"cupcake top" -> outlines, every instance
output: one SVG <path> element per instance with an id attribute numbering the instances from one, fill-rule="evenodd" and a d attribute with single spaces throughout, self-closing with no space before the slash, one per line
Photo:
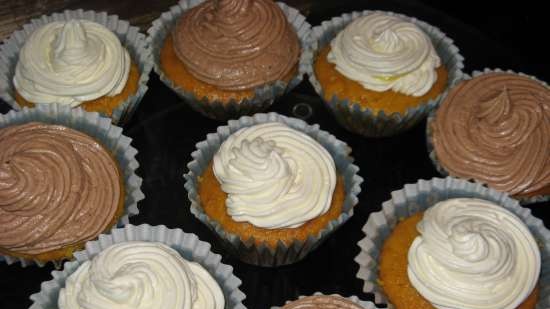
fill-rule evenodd
<path id="1" fill-rule="evenodd" d="M 109 227 L 119 207 L 123 193 L 120 182 L 120 177 L 117 165 L 108 152 L 92 138 L 75 130 L 63 126 L 38 123 L 28 123 L 0 129 L 0 247 L 15 253 L 30 254 L 34 255 L 58 249 L 85 241 L 95 237 Z"/>
<path id="2" fill-rule="evenodd" d="M 299 227 L 306 222 L 327 212 L 331 205 L 332 197 L 336 182 L 335 164 L 331 156 L 323 146 L 307 135 L 278 122 L 271 122 L 240 129 L 223 142 L 213 161 L 214 174 L 221 185 L 222 190 L 228 194 L 226 205 L 228 213 L 235 221 L 241 222 L 246 221 L 258 227 L 270 229 Z"/>
<path id="3" fill-rule="evenodd" d="M 486 73 L 467 81 L 462 82 L 450 91 L 438 110 L 432 123 L 434 148 L 438 161 L 451 175 L 464 178 L 473 179 L 486 184 L 495 189 L 515 195 L 529 195 L 550 186 L 550 90 L 541 83 L 530 78 L 510 73 Z"/>
<path id="4" fill-rule="evenodd" d="M 85 262 L 67 279 L 66 284 L 59 294 L 58 304 L 60 309 L 74 309 L 97 308 L 122 309 L 128 308 L 145 309 L 223 309 L 225 301 L 222 291 L 218 284 L 212 277 L 200 264 L 187 261 L 175 250 L 161 243 L 134 241 L 114 244 L 101 252 L 90 261 Z"/>
<path id="5" fill-rule="evenodd" d="M 129 54 L 121 44 L 117 36 L 104 26 L 97 23 L 85 20 L 71 20 L 64 22 L 56 21 L 45 25 L 33 32 L 26 40 L 20 52 L 13 82 L 17 91 L 25 100 L 35 103 L 54 103 L 67 104 L 74 107 L 85 101 L 90 101 L 103 96 L 113 96 L 119 94 L 125 86 L 128 78 L 131 60 Z"/>
<path id="6" fill-rule="evenodd" d="M 420 294 L 437 308 L 446 309 L 454 308 L 467 309 L 516 309 L 534 289 L 538 281 L 541 265 L 541 259 L 538 245 L 526 225 L 511 212 L 500 206 L 484 200 L 468 198 L 457 198 L 440 202 L 426 210 L 422 220 L 417 227 L 420 234 L 413 242 L 408 253 L 408 276 L 411 283 Z"/>
<path id="7" fill-rule="evenodd" d="M 305 297 L 289 303 L 282 307 L 282 309 L 364 309 L 363 307 L 356 303 L 348 299 L 344 298 L 340 296 L 332 295 L 316 295 L 312 296 Z"/>
<path id="8" fill-rule="evenodd" d="M 430 39 L 419 27 L 396 16 L 377 12 L 357 18 L 353 21 L 330 42 L 331 50 L 326 59 L 335 65 L 336 70 L 346 77 L 359 83 L 366 89 L 380 92 L 390 90 L 408 95 L 417 97 L 426 94 L 437 80 L 437 74 L 436 69 L 442 64 L 434 48 Z"/>
<path id="9" fill-rule="evenodd" d="M 181 18 L 173 31 L 174 45 L 175 52 L 187 69 L 195 78 L 224 90 L 239 90 L 248 89 L 275 81 L 282 80 L 290 74 L 298 62 L 300 53 L 300 45 L 297 35 L 280 8 L 272 0 L 209 0 L 187 11 Z"/>

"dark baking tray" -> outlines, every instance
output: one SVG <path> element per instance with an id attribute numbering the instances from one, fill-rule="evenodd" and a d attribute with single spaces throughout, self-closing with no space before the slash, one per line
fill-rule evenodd
<path id="1" fill-rule="evenodd" d="M 138 171 L 144 180 L 142 189 L 147 197 L 139 204 L 140 214 L 130 220 L 134 224 L 164 225 L 197 234 L 203 240 L 211 242 L 213 251 L 222 255 L 224 262 L 233 265 L 237 276 L 243 281 L 241 288 L 247 297 L 244 303 L 248 308 L 265 309 L 316 291 L 346 295 L 355 295 L 367 300 L 373 297 L 362 292 L 362 281 L 354 277 L 359 267 L 353 260 L 360 250 L 356 244 L 363 236 L 361 229 L 370 213 L 379 210 L 381 203 L 389 198 L 391 191 L 402 188 L 404 184 L 439 176 L 428 157 L 425 144 L 425 121 L 406 133 L 390 138 L 370 139 L 349 133 L 337 125 L 306 80 L 296 90 L 277 101 L 270 110 L 292 116 L 296 105 L 310 107 L 313 113 L 306 121 L 320 124 L 322 129 L 327 130 L 351 145 L 361 175 L 365 180 L 354 217 L 304 260 L 294 265 L 270 269 L 247 265 L 227 255 L 215 238 L 213 233 L 191 215 L 183 178 L 195 144 L 223 123 L 204 118 L 190 109 L 152 73 L 148 91 L 133 119 L 123 130 L 134 139 L 133 144 L 139 151 L 137 158 L 141 166 Z M 550 82 L 550 69 L 545 40 L 547 36 L 542 6 L 533 1 L 518 3 L 501 2 L 498 7 L 483 8 L 473 2 L 383 0 L 379 1 L 311 1 L 307 20 L 313 25 L 337 15 L 354 10 L 373 9 L 389 10 L 416 17 L 438 27 L 454 40 L 465 59 L 465 72 L 487 68 L 511 69 L 533 75 Z M 33 266 L 24 268 L 17 264 L 9 266 L 0 262 L 0 308 L 20 309 L 30 307 L 29 295 L 39 291 L 41 282 L 50 279 L 51 265 L 41 268 Z M 550 221 L 549 202 L 530 205 L 533 213 L 548 225 Z M 0 113 L 10 109 L 0 101 Z"/>

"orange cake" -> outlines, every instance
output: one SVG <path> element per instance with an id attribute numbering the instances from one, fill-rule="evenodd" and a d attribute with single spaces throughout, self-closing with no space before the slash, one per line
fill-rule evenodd
<path id="1" fill-rule="evenodd" d="M 91 137 L 83 133 L 63 126 L 37 123 L 26 124 L 7 127 L 0 130 L 0 172 L 3 176 L 0 180 L 0 253 L 11 256 L 44 262 L 70 259 L 73 252 L 82 249 L 85 242 L 112 228 L 123 214 L 125 193 L 121 172 L 117 162 L 105 148 Z"/>
<path id="2" fill-rule="evenodd" d="M 90 101 L 85 101 L 78 106 L 81 107 L 85 110 L 91 112 L 98 112 L 110 117 L 111 117 L 114 110 L 122 103 L 137 92 L 140 75 L 137 65 L 132 62 L 131 64 L 127 82 L 123 90 L 119 94 L 112 96 L 108 96 L 106 95 Z M 15 97 L 18 104 L 22 107 L 34 107 L 34 104 L 24 99 L 16 90 L 15 93 Z"/>
<path id="3" fill-rule="evenodd" d="M 253 236 L 257 244 L 265 243 L 274 248 L 279 240 L 288 246 L 295 238 L 303 242 L 311 235 L 317 235 L 330 221 L 339 217 L 342 212 L 342 208 L 345 196 L 343 180 L 340 175 L 337 179 L 336 186 L 334 191 L 330 208 L 326 213 L 304 224 L 298 228 L 289 228 L 269 229 L 257 227 L 250 223 L 246 222 L 238 222 L 234 220 L 228 215 L 226 205 L 227 194 L 222 189 L 213 172 L 212 163 L 199 180 L 198 192 L 202 207 L 207 215 L 212 219 L 219 223 L 226 231 L 239 236 L 245 240 Z"/>
<path id="4" fill-rule="evenodd" d="M 325 100 L 330 101 L 334 95 L 340 100 L 348 99 L 351 102 L 360 104 L 363 109 L 366 108 L 372 109 L 375 114 L 383 110 L 385 114 L 399 113 L 404 115 L 406 110 L 427 102 L 431 99 L 434 99 L 444 91 L 447 86 L 447 82 L 448 76 L 447 71 L 443 65 L 439 66 L 436 70 L 437 74 L 437 79 L 429 91 L 423 95 L 418 97 L 406 95 L 395 91 L 389 90 L 380 92 L 367 89 L 357 82 L 349 79 L 336 70 L 335 65 L 327 60 L 327 56 L 330 52 L 331 48 L 329 44 L 321 50 L 315 62 L 315 74 L 323 90 L 324 94 Z"/>
<path id="5" fill-rule="evenodd" d="M 415 239 L 420 235 L 417 229 L 418 224 L 423 218 L 424 213 L 418 213 L 400 221 L 395 227 L 384 243 L 379 258 L 379 283 L 387 296 L 389 301 L 398 309 L 412 308 L 421 309 L 434 309 L 435 307 L 419 293 L 411 283 L 408 273 L 408 269 L 409 263 L 408 259 L 409 249 Z M 535 287 L 517 309 L 528 309 L 535 308 L 539 292 L 538 288 Z"/>
<path id="6" fill-rule="evenodd" d="M 256 88 L 279 81 L 288 82 L 296 75 L 301 49 L 297 34 L 281 9 L 271 0 L 254 0 L 250 1 L 236 0 L 207 0 L 183 13 L 173 29 L 169 32 L 160 49 L 160 68 L 175 85 L 201 99 L 205 98 L 209 101 L 219 101 L 227 103 L 231 100 L 238 102 L 254 97 Z"/>

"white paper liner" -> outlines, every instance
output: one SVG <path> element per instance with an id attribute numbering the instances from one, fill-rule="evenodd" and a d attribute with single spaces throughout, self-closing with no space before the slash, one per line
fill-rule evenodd
<path id="1" fill-rule="evenodd" d="M 240 117 L 238 120 L 230 120 L 227 126 L 219 126 L 216 133 L 208 134 L 205 141 L 197 143 L 197 150 L 192 153 L 193 160 L 188 164 L 189 172 L 183 176 L 186 180 L 185 187 L 188 192 L 188 197 L 191 202 L 191 212 L 219 236 L 229 252 L 244 262 L 261 266 L 272 267 L 294 263 L 302 259 L 319 245 L 333 232 L 349 219 L 353 214 L 353 207 L 359 202 L 357 197 L 361 190 L 360 185 L 364 180 L 358 175 L 359 168 L 353 164 L 353 159 L 350 155 L 351 150 L 346 144 L 327 132 L 320 130 L 318 125 L 310 125 L 299 119 L 287 117 L 274 113 Z M 275 249 L 270 248 L 264 243 L 256 245 L 253 238 L 245 240 L 236 235 L 224 231 L 219 223 L 209 218 L 202 209 L 198 193 L 198 179 L 206 170 L 210 162 L 224 140 L 239 129 L 267 122 L 279 122 L 308 135 L 317 141 L 330 153 L 334 160 L 339 175 L 343 176 L 346 195 L 343 206 L 343 212 L 337 219 L 333 220 L 317 235 L 312 235 L 304 242 L 296 240 L 288 247 L 280 241 Z"/>
<path id="2" fill-rule="evenodd" d="M 426 117 L 430 111 L 437 106 L 449 88 L 453 86 L 462 79 L 463 58 L 451 39 L 446 36 L 440 29 L 417 19 L 391 12 L 365 10 L 361 12 L 357 11 L 347 13 L 324 22 L 320 25 L 313 28 L 311 34 L 311 43 L 313 56 L 307 68 L 307 72 L 310 82 L 316 91 L 326 103 L 340 125 L 352 132 L 369 137 L 381 137 L 395 135 L 411 128 Z M 377 115 L 371 108 L 362 108 L 359 104 L 346 99 L 339 99 L 333 95 L 330 101 L 326 100 L 321 85 L 315 75 L 314 64 L 318 52 L 324 47 L 342 30 L 355 19 L 374 13 L 381 13 L 397 17 L 413 23 L 425 32 L 430 38 L 436 50 L 448 72 L 448 80 L 446 90 L 434 99 L 428 101 L 414 108 L 408 108 L 405 114 L 393 113 L 389 115 L 381 111 Z"/>
<path id="3" fill-rule="evenodd" d="M 149 35 L 148 40 L 152 50 L 154 69 L 159 76 L 162 82 L 170 88 L 196 111 L 211 119 L 223 120 L 235 118 L 244 115 L 250 115 L 265 110 L 273 104 L 274 100 L 296 87 L 302 80 L 312 56 L 309 45 L 309 39 L 312 26 L 306 22 L 306 18 L 297 10 L 281 2 L 277 3 L 295 30 L 300 41 L 302 50 L 296 75 L 287 83 L 280 81 L 255 88 L 255 94 L 253 98 L 240 101 L 232 100 L 228 102 L 216 101 L 210 101 L 206 97 L 200 98 L 176 85 L 165 75 L 160 65 L 160 52 L 164 45 L 165 38 L 172 30 L 182 14 L 191 8 L 196 6 L 206 0 L 180 0 L 179 5 L 172 6 L 169 11 L 165 12 L 153 22 L 151 27 L 147 31 Z"/>
<path id="4" fill-rule="evenodd" d="M 7 40 L 3 41 L 0 47 L 0 97 L 15 110 L 20 110 L 21 108 L 15 99 L 15 89 L 13 83 L 13 78 L 15 74 L 15 70 L 19 57 L 19 53 L 26 40 L 35 30 L 44 25 L 56 21 L 65 21 L 75 19 L 82 19 L 96 22 L 106 27 L 110 30 L 120 39 L 121 43 L 128 51 L 133 62 L 138 66 L 140 74 L 137 91 L 118 106 L 113 112 L 111 117 L 114 124 L 124 124 L 128 122 L 138 106 L 142 98 L 148 89 L 147 84 L 152 66 L 151 52 L 146 43 L 146 36 L 139 32 L 139 28 L 130 25 L 128 21 L 120 20 L 117 15 L 109 15 L 105 12 L 85 11 L 80 9 L 78 10 L 67 10 L 61 13 L 55 13 L 49 16 L 44 15 L 39 18 L 32 19 L 29 23 L 24 25 L 22 30 L 15 31 Z"/>
<path id="5" fill-rule="evenodd" d="M 139 166 L 139 164 L 135 158 L 137 151 L 131 144 L 132 139 L 122 134 L 122 128 L 116 126 L 111 123 L 111 119 L 103 117 L 96 113 L 87 112 L 80 108 L 71 108 L 68 106 L 53 104 L 46 105 L 40 105 L 35 108 L 24 108 L 20 111 L 11 111 L 4 115 L 0 115 L 0 129 L 6 127 L 36 121 L 51 124 L 57 124 L 72 128 L 89 135 L 101 143 L 113 156 L 117 161 L 124 183 L 125 195 L 123 215 L 119 219 L 116 225 L 121 226 L 129 223 L 129 217 L 139 214 L 137 203 L 145 197 L 141 190 L 142 178 L 134 173 Z M 0 260 L 4 260 L 9 264 L 20 262 L 22 266 L 35 264 L 42 267 L 46 264 L 37 260 L 29 260 L 8 256 L 4 256 L 0 255 Z M 59 265 L 60 261 L 52 261 L 54 264 Z"/>
<path id="6" fill-rule="evenodd" d="M 356 296 L 344 297 L 338 294 L 331 294 L 327 296 L 333 296 L 345 298 L 352 301 L 353 303 L 357 304 L 366 309 L 375 309 L 379 308 L 373 303 L 369 301 L 364 301 L 360 299 Z M 320 292 L 315 292 L 312 296 L 327 295 Z M 271 309 L 278 309 L 282 308 L 282 306 L 272 306 Z M 308 296 L 299 296 L 298 300 L 299 299 L 301 299 Z M 293 301 L 287 301 L 286 300 L 285 305 L 291 302 Z"/>
<path id="7" fill-rule="evenodd" d="M 414 184 L 406 184 L 403 189 L 391 192 L 392 198 L 382 204 L 382 210 L 371 214 L 362 230 L 366 236 L 358 244 L 361 250 L 355 260 L 360 267 L 356 277 L 364 280 L 363 291 L 367 293 L 374 293 L 376 303 L 387 303 L 389 308 L 395 308 L 389 302 L 382 288 L 378 283 L 379 264 L 378 260 L 383 244 L 399 220 L 410 216 L 418 212 L 423 211 L 438 202 L 452 198 L 478 198 L 487 200 L 502 206 L 516 215 L 525 223 L 539 244 L 541 255 L 541 272 L 538 285 L 540 290 L 539 300 L 536 308 L 550 308 L 550 231 L 544 227 L 543 221 L 533 216 L 530 209 L 521 207 L 517 200 L 511 198 L 506 194 L 487 188 L 480 184 L 450 177 L 445 178 L 434 178 L 430 180 L 420 180 Z"/>
<path id="8" fill-rule="evenodd" d="M 246 309 L 242 302 L 247 296 L 240 290 L 241 280 L 233 274 L 233 267 L 221 263 L 221 256 L 212 252 L 210 244 L 201 240 L 194 234 L 186 233 L 179 229 L 170 229 L 163 225 L 153 226 L 143 224 L 138 226 L 127 225 L 123 228 L 114 229 L 108 234 L 102 234 L 97 241 L 86 242 L 85 250 L 74 253 L 75 261 L 65 262 L 63 271 L 52 271 L 53 280 L 42 282 L 40 292 L 29 296 L 33 303 L 30 309 L 57 309 L 59 292 L 63 288 L 68 277 L 84 262 L 92 259 L 102 251 L 114 244 L 130 241 L 142 241 L 159 242 L 169 246 L 179 252 L 183 258 L 189 261 L 197 262 L 209 272 L 219 285 L 223 292 L 227 309 Z"/>
<path id="9" fill-rule="evenodd" d="M 427 122 L 426 129 L 426 141 L 428 153 L 431 160 L 437 170 L 440 174 L 444 176 L 448 176 L 449 172 L 442 166 L 437 157 L 433 144 L 433 137 L 432 122 L 436 116 L 437 108 L 430 112 Z M 549 87 L 547 83 L 536 78 L 536 77 L 522 73 L 517 73 L 511 70 L 493 69 L 486 68 L 482 71 L 473 71 L 472 73 L 473 77 L 477 77 L 481 75 L 489 73 L 502 72 L 508 73 L 515 74 L 529 78 L 540 83 L 546 87 Z M 520 201 L 520 203 L 524 205 L 541 202 L 548 201 L 550 200 L 550 195 L 537 195 L 539 196 L 527 197 L 513 197 Z M 468 80 L 472 79 L 472 75 L 464 74 L 464 80 Z M 468 179 L 472 181 L 477 181 L 474 179 Z M 445 99 L 443 97 L 442 101 Z"/>

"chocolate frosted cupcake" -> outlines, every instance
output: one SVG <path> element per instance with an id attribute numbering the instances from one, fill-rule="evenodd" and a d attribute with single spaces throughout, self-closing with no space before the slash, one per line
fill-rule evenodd
<path id="1" fill-rule="evenodd" d="M 93 238 L 115 224 L 124 209 L 124 189 L 118 165 L 105 148 L 88 135 L 63 126 L 32 122 L 26 124 L 11 126 L 0 130 L 0 253 L 8 255 L 44 261 L 57 260 L 69 257 L 74 248 L 82 246 L 83 242 Z"/>
<path id="2" fill-rule="evenodd" d="M 151 67 L 150 52 L 146 45 L 144 35 L 139 34 L 137 27 L 130 27 L 126 21 L 118 20 L 118 16 L 109 16 L 105 13 L 78 10 L 55 14 L 34 20 L 20 31 L 15 32 L 0 48 L 4 65 L 0 77 L 0 87 L 3 99 L 17 110 L 23 107 L 33 107 L 37 104 L 61 104 L 73 107 L 79 106 L 87 111 L 98 112 L 113 119 L 113 123 L 120 123 L 128 120 L 147 89 L 146 85 Z"/>
<path id="3" fill-rule="evenodd" d="M 273 307 L 270 309 L 373 309 L 378 308 L 371 302 L 366 302 L 361 300 L 354 296 L 353 297 L 345 298 L 339 295 L 324 295 L 316 292 L 313 296 L 300 297 L 298 300 L 287 302 L 283 307 Z"/>
<path id="4" fill-rule="evenodd" d="M 462 82 L 450 91 L 438 110 L 430 118 L 428 129 L 428 138 L 431 151 L 430 155 L 442 172 L 457 177 L 476 180 L 498 190 L 506 192 L 519 199 L 539 199 L 550 194 L 550 90 L 547 85 L 530 77 L 510 72 L 494 72 L 488 71 L 482 74 L 475 74 L 473 78 Z"/>
<path id="5" fill-rule="evenodd" d="M 136 150 L 129 145 L 131 140 L 121 134 L 122 129 L 111 125 L 110 119 L 101 117 L 96 113 L 88 113 L 79 108 L 73 109 L 67 106 L 53 105 L 40 105 L 36 108 L 0 115 L 0 252 L 9 263 L 19 260 L 24 264 L 31 260 L 40 265 L 50 261 L 57 262 L 71 258 L 74 251 L 81 249 L 86 241 L 93 239 L 103 232 L 119 224 L 127 224 L 129 216 L 138 213 L 136 203 L 144 197 L 140 189 L 141 179 L 134 174 L 138 164 L 135 160 Z"/>
<path id="6" fill-rule="evenodd" d="M 151 37 L 157 73 L 166 84 L 177 91 L 193 108 L 212 118 L 225 118 L 257 111 L 270 105 L 275 98 L 294 86 L 301 80 L 303 73 L 299 66 L 301 53 L 306 47 L 306 42 L 309 26 L 298 12 L 282 4 L 278 5 L 270 0 L 210 0 L 196 2 L 184 1 L 153 23 L 153 27 L 149 31 Z"/>

